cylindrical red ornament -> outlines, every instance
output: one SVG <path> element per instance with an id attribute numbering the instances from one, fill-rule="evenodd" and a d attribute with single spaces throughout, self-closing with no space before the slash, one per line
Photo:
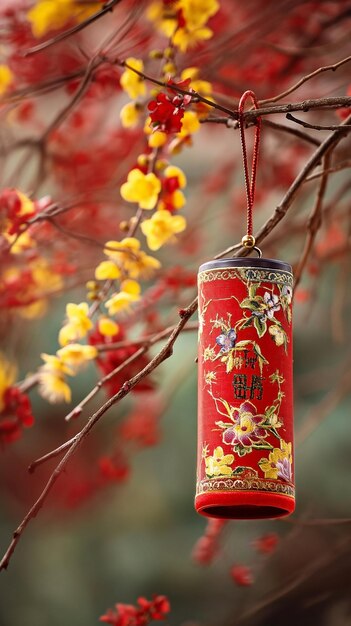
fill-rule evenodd
<path id="1" fill-rule="evenodd" d="M 234 258 L 205 263 L 200 267 L 198 278 L 199 301 L 198 406 L 198 459 L 195 507 L 198 512 L 209 517 L 240 519 L 269 518 L 279 517 L 292 513 L 294 509 L 293 417 L 292 356 L 292 316 L 291 309 L 293 278 L 291 266 L 280 261 L 261 258 Z"/>

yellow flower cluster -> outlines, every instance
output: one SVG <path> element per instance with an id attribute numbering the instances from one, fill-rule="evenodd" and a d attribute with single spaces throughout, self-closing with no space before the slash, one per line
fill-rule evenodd
<path id="1" fill-rule="evenodd" d="M 156 0 L 150 4 L 147 14 L 148 17 L 164 35 L 171 38 L 172 44 L 177 47 L 184 53 L 190 48 L 194 47 L 200 42 L 211 38 L 213 34 L 212 30 L 206 25 L 209 19 L 216 14 L 219 8 L 219 4 L 218 0 L 178 0 L 173 4 L 173 14 L 169 6 L 165 6 L 162 0 Z M 178 14 L 180 10 L 185 23 L 185 25 L 178 28 Z"/>
<path id="2" fill-rule="evenodd" d="M 59 342 L 61 346 L 65 346 L 71 342 L 84 338 L 89 330 L 94 326 L 89 316 L 89 308 L 86 302 L 79 303 L 81 304 L 68 303 L 66 307 L 66 312 L 67 322 L 60 331 L 59 336 Z"/>
<path id="3" fill-rule="evenodd" d="M 148 255 L 140 249 L 140 241 L 134 237 L 127 237 L 119 241 L 107 241 L 104 252 L 111 260 L 103 262 L 97 267 L 95 276 L 97 280 L 111 279 L 115 271 L 119 272 L 118 278 L 123 275 L 126 278 L 136 279 L 141 278 L 150 278 L 155 270 L 160 269 L 161 265 L 157 259 Z M 100 272 L 99 268 L 107 263 L 112 274 L 106 275 L 102 278 L 99 277 Z"/>
<path id="4" fill-rule="evenodd" d="M 38 38 L 42 37 L 52 30 L 56 30 L 64 27 L 69 21 L 73 20 L 78 23 L 82 22 L 101 9 L 101 3 L 97 2 L 82 3 L 77 0 L 37 0 L 34 6 L 27 12 L 27 18 L 31 25 L 33 35 Z"/>
<path id="5" fill-rule="evenodd" d="M 145 83 L 142 77 L 136 73 L 133 69 L 139 72 L 144 72 L 144 64 L 142 60 L 132 57 L 126 58 L 126 68 L 120 79 L 120 84 L 122 88 L 132 100 L 135 100 L 146 95 L 146 88 Z M 133 128 L 138 125 L 140 119 L 141 107 L 137 102 L 129 102 L 122 107 L 120 114 L 121 125 L 125 128 Z"/>
<path id="6" fill-rule="evenodd" d="M 71 390 L 66 380 L 66 375 L 72 376 L 76 375 L 80 367 L 90 360 L 95 359 L 97 355 L 97 351 L 94 346 L 82 345 L 76 343 L 72 343 L 56 351 L 56 355 L 49 355 L 45 353 L 41 355 L 44 361 L 44 365 L 39 370 L 39 391 L 43 398 L 47 399 L 51 403 L 56 403 L 64 401 L 68 403 L 71 401 Z"/>

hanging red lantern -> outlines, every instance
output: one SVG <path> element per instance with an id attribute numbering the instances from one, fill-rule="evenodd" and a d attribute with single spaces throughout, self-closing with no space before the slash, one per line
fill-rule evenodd
<path id="1" fill-rule="evenodd" d="M 292 346 L 291 325 L 292 274 L 290 265 L 268 259 L 234 258 L 203 264 L 199 272 L 199 377 L 198 476 L 196 506 L 198 512 L 208 516 L 232 518 L 278 517 L 294 511 L 293 456 Z"/>
<path id="2" fill-rule="evenodd" d="M 198 452 L 197 485 L 195 503 L 196 510 L 203 515 L 219 518 L 245 519 L 282 517 L 294 511 L 292 343 L 292 314 L 291 310 L 293 279 L 291 266 L 278 260 L 242 257 L 223 259 L 206 263 L 200 267 L 198 278 L 199 307 Z M 243 150 L 248 209 L 247 234 L 239 244 L 262 253 L 256 246 L 252 231 L 252 210 L 259 138 L 259 126 L 257 126 L 251 181 L 248 177 L 243 114 L 244 100 L 251 96 L 257 108 L 256 98 L 252 92 L 246 92 L 239 103 L 239 121 Z"/>

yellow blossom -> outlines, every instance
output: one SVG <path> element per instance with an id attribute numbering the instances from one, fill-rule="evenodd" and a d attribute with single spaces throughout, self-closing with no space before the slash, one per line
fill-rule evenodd
<path id="1" fill-rule="evenodd" d="M 46 313 L 48 309 L 48 299 L 42 298 L 28 305 L 21 307 L 16 307 L 16 313 L 24 319 L 38 319 L 43 317 Z"/>
<path id="2" fill-rule="evenodd" d="M 187 26 L 191 30 L 197 29 L 205 25 L 210 17 L 216 14 L 220 7 L 218 0 L 178 0 L 176 4 L 176 9 L 181 10 Z"/>
<path id="3" fill-rule="evenodd" d="M 179 185 L 181 189 L 185 187 L 187 183 L 186 177 L 184 173 L 180 168 L 173 165 L 169 165 L 171 166 L 166 167 L 164 173 L 167 178 L 177 178 L 178 180 Z"/>
<path id="4" fill-rule="evenodd" d="M 162 0 L 156 0 L 150 4 L 147 10 L 146 15 L 149 20 L 155 23 L 156 27 L 167 37 L 171 37 L 177 27 L 176 10 L 172 13 L 169 5 L 166 7 Z"/>
<path id="5" fill-rule="evenodd" d="M 149 136 L 148 143 L 149 147 L 154 148 L 158 148 L 163 146 L 167 141 L 167 134 L 161 131 L 155 131 Z"/>
<path id="6" fill-rule="evenodd" d="M 136 73 L 127 66 L 125 70 L 121 76 L 120 81 L 121 86 L 126 93 L 133 99 L 146 95 L 146 87 L 143 78 Z M 142 73 L 144 69 L 144 65 L 142 60 L 131 57 L 126 59 L 126 64 L 132 68 Z"/>
<path id="7" fill-rule="evenodd" d="M 98 322 L 98 329 L 100 333 L 104 336 L 109 337 L 117 335 L 119 331 L 119 325 L 115 322 L 107 317 L 101 317 Z"/>
<path id="8" fill-rule="evenodd" d="M 96 280 L 114 280 L 120 277 L 121 275 L 120 269 L 117 266 L 113 261 L 102 261 L 96 268 L 95 272 L 95 276 Z"/>
<path id="9" fill-rule="evenodd" d="M 57 355 L 62 362 L 69 365 L 76 367 L 82 365 L 86 361 L 94 359 L 98 355 L 97 349 L 93 346 L 87 345 L 83 345 L 76 343 L 72 343 L 62 348 L 57 351 Z"/>
<path id="10" fill-rule="evenodd" d="M 74 375 L 74 373 L 70 367 L 62 361 L 59 357 L 55 355 L 50 355 L 42 352 L 41 357 L 44 361 L 44 365 L 40 368 L 46 371 L 51 371 L 57 374 L 63 374 Z"/>
<path id="11" fill-rule="evenodd" d="M 14 234 L 10 235 L 6 233 L 3 233 L 5 238 L 11 246 L 11 254 L 17 255 L 30 249 L 36 247 L 36 243 L 31 237 L 28 232 L 29 231 L 25 231 L 18 236 Z"/>
<path id="12" fill-rule="evenodd" d="M 116 262 L 123 271 L 128 274 L 129 277 L 133 279 L 141 277 L 148 278 L 152 276 L 153 272 L 161 267 L 160 261 L 140 250 L 140 241 L 133 237 L 126 237 L 119 242 L 115 241 L 111 241 L 107 242 L 104 253 Z"/>
<path id="13" fill-rule="evenodd" d="M 101 9 L 101 3 L 97 2 L 91 2 L 84 4 L 78 1 L 72 0 L 38 0 L 34 6 L 27 14 L 27 19 L 31 24 L 33 35 L 38 38 L 44 36 L 48 31 L 59 29 L 65 26 L 66 23 L 72 19 L 78 22 L 83 21 Z"/>
<path id="14" fill-rule="evenodd" d="M 3 64 L 0 64 L 0 95 L 2 95 L 6 92 L 13 81 L 14 77 L 12 72 L 8 66 Z"/>
<path id="15" fill-rule="evenodd" d="M 7 360 L 4 355 L 0 351 L 0 414 L 4 408 L 4 395 L 7 389 L 12 386 L 16 379 L 17 370 L 14 364 Z"/>
<path id="16" fill-rule="evenodd" d="M 64 287 L 63 286 L 62 276 L 52 269 L 46 259 L 42 258 L 37 258 L 31 265 L 32 277 L 35 281 L 36 287 L 37 292 L 41 293 L 50 294 L 55 293 Z"/>
<path id="17" fill-rule="evenodd" d="M 61 346 L 64 346 L 70 342 L 85 337 L 88 331 L 93 327 L 93 323 L 88 316 L 89 308 L 86 302 L 79 303 L 81 304 L 68 303 L 66 307 L 66 314 L 68 323 L 63 326 L 59 334 L 59 342 Z"/>
<path id="18" fill-rule="evenodd" d="M 121 123 L 124 128 L 134 128 L 137 126 L 140 119 L 140 108 L 137 104 L 133 102 L 129 102 L 123 106 L 120 112 L 120 117 Z"/>
<path id="19" fill-rule="evenodd" d="M 141 225 L 141 229 L 144 235 L 146 236 L 148 245 L 151 250 L 157 250 L 165 243 L 170 240 L 174 239 L 174 234 L 182 232 L 186 227 L 186 219 L 182 216 L 173 216 L 168 210 L 160 210 L 155 212 L 151 218 L 144 221 Z"/>
<path id="20" fill-rule="evenodd" d="M 181 121 L 182 123 L 181 131 L 176 135 L 179 137 L 184 138 L 189 136 L 196 132 L 200 129 L 200 123 L 198 117 L 196 113 L 192 111 L 186 111 Z"/>
<path id="21" fill-rule="evenodd" d="M 115 294 L 106 302 L 106 306 L 110 315 L 122 312 L 127 312 L 130 310 L 131 304 L 139 300 L 140 298 L 140 287 L 139 283 L 134 280 L 129 279 L 121 282 L 121 291 Z"/>
<path id="22" fill-rule="evenodd" d="M 186 52 L 188 48 L 192 48 L 197 46 L 197 44 L 201 41 L 210 39 L 213 35 L 213 31 L 207 27 L 202 27 L 193 30 L 189 30 L 186 28 L 179 28 L 175 33 L 172 39 L 174 45 L 178 47 L 181 52 Z"/>
<path id="23" fill-rule="evenodd" d="M 174 209 L 178 210 L 182 208 L 185 204 L 186 202 L 184 194 L 179 190 L 176 190 L 170 194 L 168 198 L 168 200 L 172 205 Z M 158 210 L 163 210 L 167 208 L 166 204 L 162 199 L 158 204 L 157 206 Z"/>
<path id="24" fill-rule="evenodd" d="M 234 455 L 230 454 L 224 455 L 223 447 L 219 446 L 214 449 L 213 456 L 209 456 L 205 458 L 205 472 L 208 477 L 217 476 L 230 476 L 233 471 L 230 466 L 234 461 Z"/>
<path id="25" fill-rule="evenodd" d="M 53 403 L 64 401 L 68 403 L 71 401 L 71 390 L 65 379 L 65 374 L 74 375 L 73 371 L 55 355 L 42 354 L 41 356 L 46 363 L 39 369 L 39 391 L 42 397 Z"/>
<path id="26" fill-rule="evenodd" d="M 62 377 L 49 371 L 42 370 L 39 374 L 39 392 L 42 397 L 52 403 L 56 403 L 64 401 L 68 404 L 71 400 L 71 391 L 69 386 Z"/>
<path id="27" fill-rule="evenodd" d="M 123 199 L 129 202 L 138 202 L 140 208 L 150 210 L 155 207 L 161 188 L 161 182 L 154 173 L 145 174 L 138 169 L 134 169 L 129 172 L 127 180 L 128 181 L 121 186 L 121 195 Z"/>

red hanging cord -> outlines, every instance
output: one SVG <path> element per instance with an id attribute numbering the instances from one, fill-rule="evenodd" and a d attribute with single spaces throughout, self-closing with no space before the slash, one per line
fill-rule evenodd
<path id="1" fill-rule="evenodd" d="M 251 98 L 256 109 L 258 109 L 258 102 L 255 93 L 249 90 L 244 93 L 240 99 L 238 109 L 238 118 L 242 151 L 247 201 L 247 236 L 253 236 L 253 207 L 255 192 L 257 165 L 259 148 L 261 124 L 261 118 L 257 116 L 253 151 L 253 155 L 251 172 L 251 176 L 249 177 L 247 153 L 245 134 L 244 108 L 247 99 Z"/>

